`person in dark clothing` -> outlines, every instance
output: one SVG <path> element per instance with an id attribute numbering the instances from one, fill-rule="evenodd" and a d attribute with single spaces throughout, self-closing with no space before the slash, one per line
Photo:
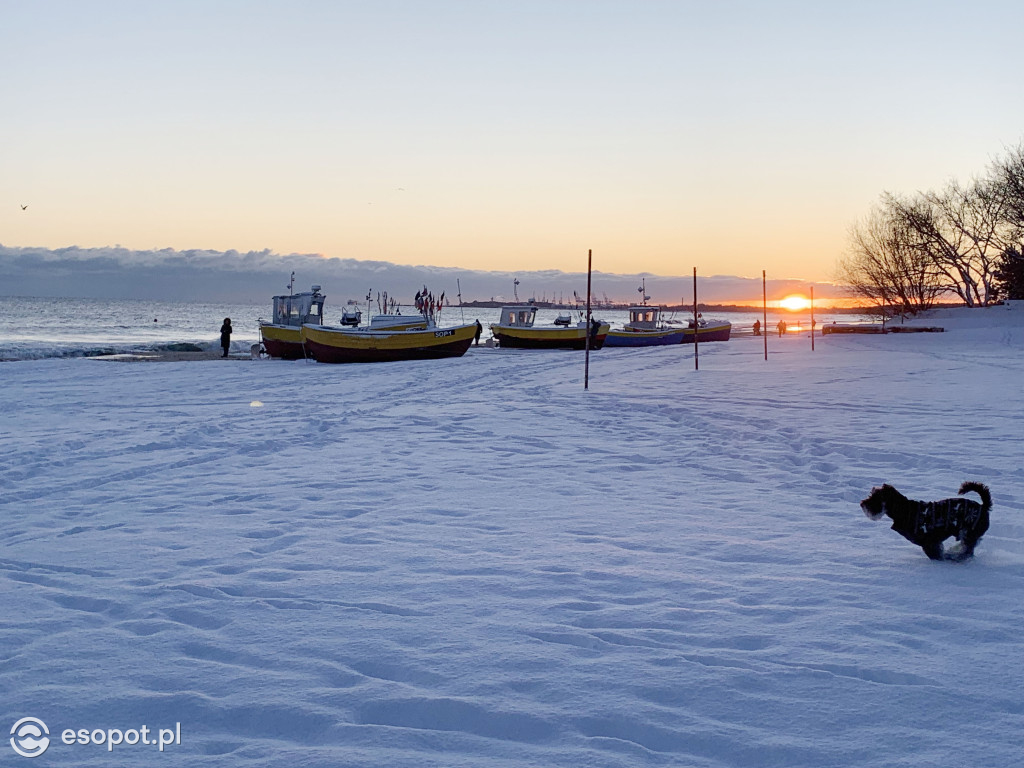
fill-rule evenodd
<path id="1" fill-rule="evenodd" d="M 760 336 L 760 329 L 761 325 L 760 320 L 755 320 L 755 323 L 753 325 L 753 332 L 755 336 Z"/>
<path id="2" fill-rule="evenodd" d="M 479 341 L 482 331 L 482 326 L 479 320 L 477 318 L 476 322 L 475 341 L 475 345 L 479 346 Z"/>
<path id="3" fill-rule="evenodd" d="M 220 339 L 223 352 L 222 358 L 223 357 L 227 358 L 230 345 L 230 338 L 232 331 L 231 321 L 229 317 L 225 317 L 220 332 Z"/>

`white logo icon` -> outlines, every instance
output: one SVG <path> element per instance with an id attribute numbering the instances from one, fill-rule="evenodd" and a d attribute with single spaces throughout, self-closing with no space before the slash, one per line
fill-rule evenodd
<path id="1" fill-rule="evenodd" d="M 24 757 L 33 758 L 43 754 L 48 748 L 50 741 L 48 728 L 44 722 L 34 717 L 25 717 L 16 722 L 11 730 L 11 746 L 17 754 Z"/>

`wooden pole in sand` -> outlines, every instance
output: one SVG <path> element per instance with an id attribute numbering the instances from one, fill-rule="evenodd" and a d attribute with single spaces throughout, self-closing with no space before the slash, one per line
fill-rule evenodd
<path id="1" fill-rule="evenodd" d="M 810 305 L 811 327 L 811 348 L 813 353 L 815 346 L 815 337 L 814 302 L 814 292 L 813 285 L 810 289 Z"/>
<path id="2" fill-rule="evenodd" d="M 699 370 L 699 360 L 698 341 L 699 333 L 698 312 L 697 308 L 698 304 L 697 291 L 697 271 L 694 266 L 693 271 L 694 319 L 694 332 L 695 370 Z"/>
<path id="3" fill-rule="evenodd" d="M 764 338 L 764 358 L 767 362 L 768 356 L 768 348 L 767 341 L 768 333 L 766 303 L 766 273 L 764 269 L 762 272 L 763 286 L 763 325 L 762 330 Z"/>
<path id="4" fill-rule="evenodd" d="M 585 360 L 584 389 L 587 390 L 589 385 L 589 361 L 590 351 L 591 321 L 591 278 L 592 256 L 592 250 L 588 249 L 587 295 L 586 304 L 586 317 Z"/>

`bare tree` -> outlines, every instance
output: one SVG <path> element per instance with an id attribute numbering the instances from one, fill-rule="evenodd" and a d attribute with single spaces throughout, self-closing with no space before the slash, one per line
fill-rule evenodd
<path id="1" fill-rule="evenodd" d="M 991 178 L 973 180 L 966 187 L 952 180 L 943 191 L 922 193 L 912 198 L 899 197 L 887 193 L 883 199 L 891 214 L 901 221 L 912 247 L 920 250 L 931 262 L 934 269 L 945 278 L 945 284 L 969 306 L 986 306 L 997 297 L 995 270 L 1004 252 L 1019 241 L 1020 227 L 1015 225 L 1009 215 L 1008 199 L 1005 186 Z"/>
<path id="2" fill-rule="evenodd" d="M 1024 143 L 1009 152 L 1006 158 L 996 162 L 991 169 L 991 175 L 996 182 L 1002 186 L 1005 198 L 1007 214 L 1012 224 L 1024 230 Z"/>
<path id="3" fill-rule="evenodd" d="M 864 220 L 851 228 L 848 254 L 839 262 L 838 281 L 845 285 L 853 296 L 865 302 L 882 315 L 904 314 L 912 315 L 931 307 L 946 289 L 929 256 L 918 246 L 915 232 L 908 230 L 904 217 L 895 213 L 887 198 L 883 198 L 883 205 L 874 209 Z"/>

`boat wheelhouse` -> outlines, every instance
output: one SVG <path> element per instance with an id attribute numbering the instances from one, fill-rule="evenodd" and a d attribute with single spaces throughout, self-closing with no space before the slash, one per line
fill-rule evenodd
<path id="1" fill-rule="evenodd" d="M 309 292 L 295 293 L 291 291 L 294 281 L 293 272 L 289 295 L 273 296 L 273 315 L 271 323 L 260 321 L 261 340 L 265 352 L 272 357 L 291 360 L 304 358 L 304 353 L 300 331 L 303 324 L 322 324 L 324 307 L 326 298 L 320 291 L 321 286 L 314 284 Z"/>
<path id="2" fill-rule="evenodd" d="M 644 330 L 658 330 L 664 327 L 665 323 L 662 317 L 663 313 L 663 307 L 643 304 L 629 307 L 629 322 L 624 325 L 624 329 L 637 331 Z"/>

